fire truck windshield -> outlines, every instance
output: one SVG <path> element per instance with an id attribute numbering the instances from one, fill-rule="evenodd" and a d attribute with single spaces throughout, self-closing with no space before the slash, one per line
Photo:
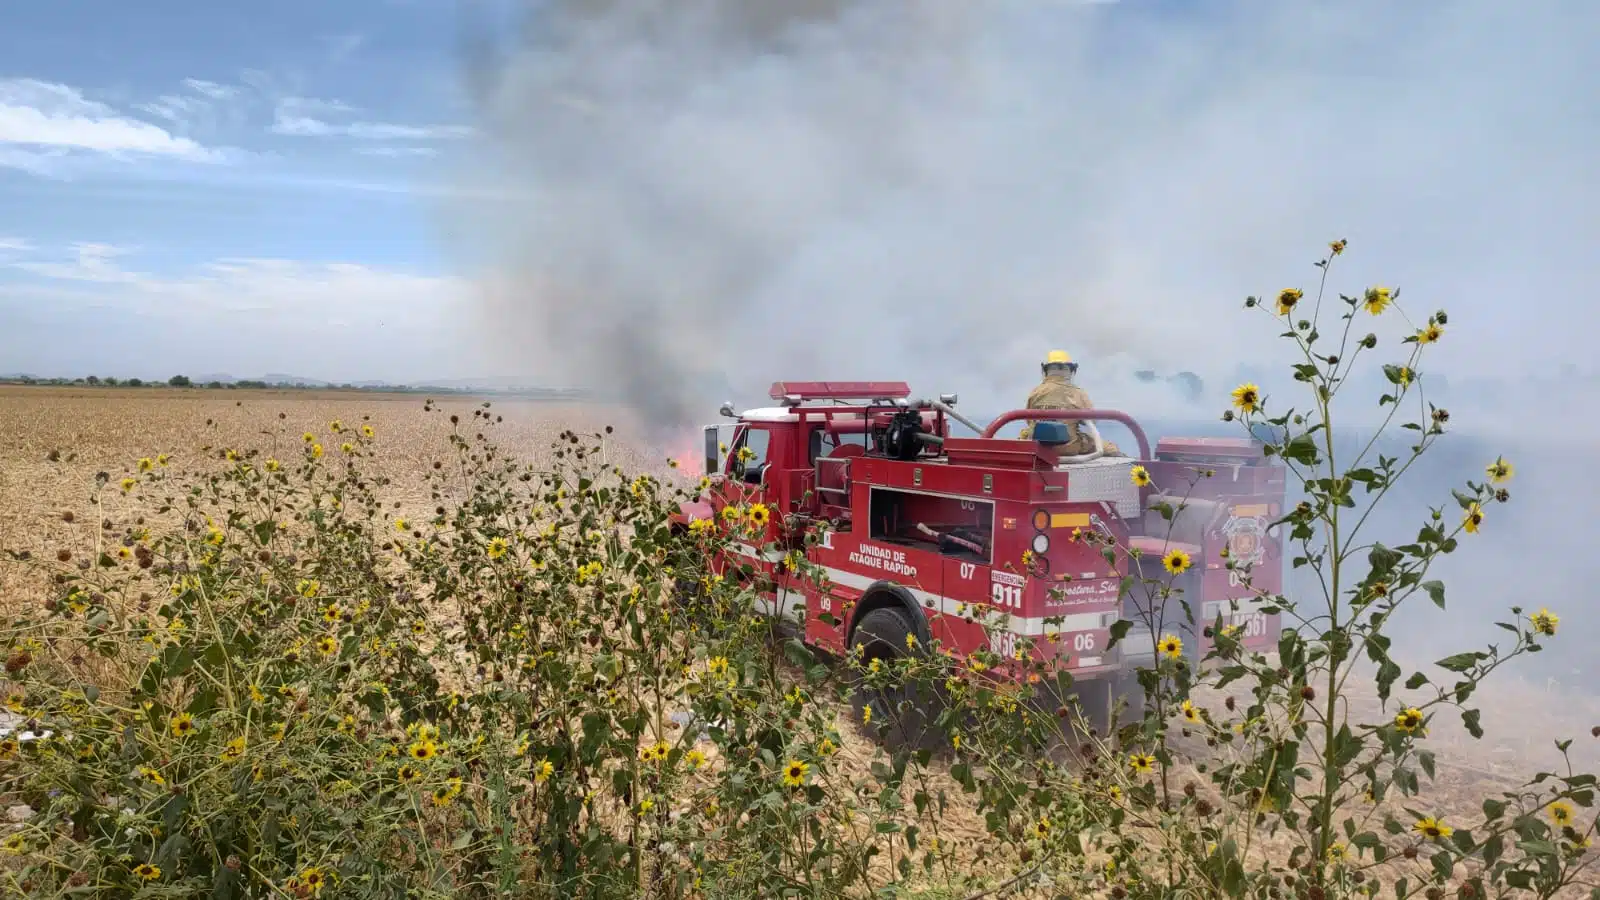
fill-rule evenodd
<path id="1" fill-rule="evenodd" d="M 730 472 L 742 478 L 747 484 L 761 484 L 762 472 L 767 462 L 771 435 L 767 429 L 752 424 L 741 427 L 730 450 Z"/>

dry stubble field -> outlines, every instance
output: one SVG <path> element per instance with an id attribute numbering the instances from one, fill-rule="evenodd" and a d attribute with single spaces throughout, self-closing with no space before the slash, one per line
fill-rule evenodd
<path id="1" fill-rule="evenodd" d="M 0 386 L 0 547 L 38 552 L 93 539 L 89 500 L 96 473 L 107 472 L 113 482 L 132 472 L 139 458 L 171 453 L 175 465 L 196 464 L 204 447 L 254 447 L 279 453 L 298 449 L 302 432 L 326 433 L 330 421 L 371 424 L 379 433 L 380 450 L 372 466 L 393 480 L 389 499 L 406 503 L 425 499 L 421 485 L 425 467 L 446 448 L 450 412 L 467 419 L 482 399 L 451 397 L 436 404 L 445 414 L 424 415 L 422 395 L 327 391 L 112 389 Z M 594 411 L 555 404 L 495 401 L 494 411 L 506 417 L 493 439 L 520 457 L 537 459 L 564 428 L 597 431 L 610 422 Z M 609 447 L 610 459 L 628 469 L 660 468 L 661 453 L 649 458 L 619 440 Z M 28 602 L 28 589 L 8 570 L 0 581 L 5 603 Z M 108 496 L 107 516 L 115 517 L 118 497 Z M 64 512 L 75 511 L 77 522 L 70 524 L 61 519 Z"/>
<path id="2" fill-rule="evenodd" d="M 96 473 L 105 471 L 113 482 L 132 472 L 138 459 L 168 452 L 178 464 L 197 462 L 206 447 L 298 448 L 303 431 L 324 432 L 332 420 L 373 425 L 378 437 L 377 469 L 392 479 L 387 500 L 418 509 L 427 501 L 421 485 L 424 471 L 445 448 L 451 412 L 466 421 L 483 400 L 456 396 L 436 402 L 444 414 L 423 414 L 424 395 L 310 391 L 63 388 L 0 386 L 0 549 L 42 552 L 64 546 L 92 546 L 98 529 L 90 499 Z M 1589 772 L 1600 767 L 1599 742 L 1588 733 L 1600 720 L 1600 707 L 1590 695 L 1556 694 L 1511 675 L 1479 698 L 1488 738 L 1473 742 L 1448 718 L 1431 735 L 1440 759 L 1438 783 L 1428 790 L 1431 809 L 1462 821 L 1471 818 L 1485 795 L 1515 786 L 1522 777 L 1558 762 L 1551 745 L 1558 738 L 1574 737 L 1573 756 Z M 593 433 L 612 423 L 620 431 L 607 445 L 608 459 L 629 471 L 667 472 L 665 448 L 642 449 L 628 444 L 625 415 L 576 406 L 513 400 L 493 402 L 493 410 L 504 417 L 493 440 L 518 456 L 537 461 L 564 428 Z M 18 568 L 0 566 L 0 615 L 42 599 L 39 585 L 25 579 Z M 1373 722 L 1383 715 L 1368 692 L 1356 691 L 1352 715 Z M 114 489 L 106 492 L 105 517 L 117 519 L 120 499 Z M 873 751 L 862 741 L 845 750 L 864 766 Z M 982 825 L 976 818 L 958 839 L 982 840 Z"/>

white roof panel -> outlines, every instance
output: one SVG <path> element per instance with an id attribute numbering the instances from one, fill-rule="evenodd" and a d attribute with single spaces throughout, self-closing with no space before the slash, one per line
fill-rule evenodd
<path id="1" fill-rule="evenodd" d="M 741 419 L 750 422 L 798 422 L 798 417 L 792 409 L 783 407 L 769 407 L 747 410 L 741 414 Z"/>

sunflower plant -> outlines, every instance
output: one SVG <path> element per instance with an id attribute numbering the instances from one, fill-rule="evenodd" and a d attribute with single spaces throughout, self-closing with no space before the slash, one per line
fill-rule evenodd
<path id="1" fill-rule="evenodd" d="M 1438 716 L 1455 716 L 1474 738 L 1484 734 L 1473 696 L 1493 673 L 1557 635 L 1558 615 L 1514 606 L 1499 626 L 1510 640 L 1453 654 L 1409 675 L 1391 653 L 1396 612 L 1423 602 L 1447 608 L 1445 585 L 1430 573 L 1442 558 L 1482 539 L 1495 507 L 1510 501 L 1511 462 L 1498 457 L 1454 492 L 1451 503 L 1426 511 L 1414 537 L 1392 545 L 1374 531 L 1370 513 L 1424 454 L 1446 437 L 1450 413 L 1427 400 L 1421 375 L 1427 351 L 1444 337 L 1448 316 L 1442 309 L 1416 321 L 1406 314 L 1397 290 L 1375 285 L 1356 295 L 1327 296 L 1327 276 L 1347 244 L 1331 243 L 1314 297 L 1289 287 L 1267 301 L 1249 297 L 1246 308 L 1270 317 L 1300 357 L 1290 372 L 1306 396 L 1298 405 L 1277 401 L 1254 382 L 1236 386 L 1223 418 L 1269 434 L 1262 451 L 1283 461 L 1302 498 L 1278 520 L 1293 569 L 1310 571 L 1320 588 L 1314 599 L 1254 591 L 1266 614 L 1281 614 L 1285 624 L 1274 653 L 1248 652 L 1226 620 L 1199 621 L 1180 579 L 1197 561 L 1171 549 L 1157 562 L 1136 557 L 1127 583 L 1137 615 L 1113 628 L 1113 640 L 1148 633 L 1156 663 L 1138 673 L 1144 709 L 1111 740 L 1090 737 L 1099 754 L 1091 769 L 1117 786 L 1114 824 L 1135 823 L 1161 836 L 1154 842 L 1123 842 L 1112 857 L 1128 896 L 1166 897 L 1178 887 L 1211 896 L 1247 897 L 1292 891 L 1299 896 L 1485 896 L 1519 892 L 1552 897 L 1585 877 L 1594 822 L 1595 776 L 1569 771 L 1536 773 L 1523 789 L 1483 798 L 1481 809 L 1442 811 L 1427 798 L 1439 764 L 1427 736 Z M 1389 387 L 1377 401 L 1382 424 L 1352 455 L 1334 441 L 1337 401 L 1359 387 L 1352 376 L 1362 365 L 1377 365 Z M 1214 638 L 1203 659 L 1184 656 L 1179 638 L 1161 629 L 1172 621 Z M 1392 427 L 1412 435 L 1407 453 L 1391 458 L 1379 449 L 1379 438 Z M 1182 499 L 1156 507 L 1169 522 L 1185 507 Z M 1223 565 L 1251 585 L 1249 568 L 1224 557 Z M 1375 695 L 1377 711 L 1361 714 L 1367 694 Z M 1215 473 L 1195 468 L 1190 487 Z M 1148 475 L 1137 467 L 1133 481 L 1148 484 Z"/>

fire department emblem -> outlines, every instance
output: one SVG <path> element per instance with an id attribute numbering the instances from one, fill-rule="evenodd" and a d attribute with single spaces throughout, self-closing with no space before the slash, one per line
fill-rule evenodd
<path id="1" fill-rule="evenodd" d="M 1235 516 L 1230 518 L 1221 531 L 1226 539 L 1231 561 L 1239 568 L 1252 566 L 1261 561 L 1265 554 L 1264 537 L 1266 528 L 1264 519 L 1257 517 L 1244 518 Z"/>

